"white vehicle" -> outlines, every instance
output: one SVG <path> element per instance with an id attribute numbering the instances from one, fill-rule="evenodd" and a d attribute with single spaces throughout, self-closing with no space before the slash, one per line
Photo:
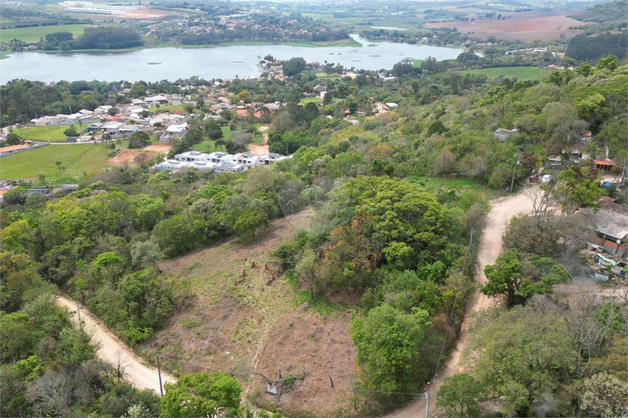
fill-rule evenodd
<path id="1" fill-rule="evenodd" d="M 542 176 L 541 181 L 543 183 L 549 183 L 551 181 L 552 177 L 551 175 L 547 174 L 546 174 Z"/>

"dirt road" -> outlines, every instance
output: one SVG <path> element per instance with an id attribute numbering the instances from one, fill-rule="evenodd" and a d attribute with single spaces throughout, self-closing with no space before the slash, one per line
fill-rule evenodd
<path id="1" fill-rule="evenodd" d="M 126 380 L 130 382 L 138 389 L 149 389 L 159 394 L 160 392 L 158 373 L 156 369 L 145 365 L 140 357 L 135 354 L 132 350 L 111 333 L 103 323 L 82 306 L 80 307 L 80 316 L 86 330 L 92 337 L 92 342 L 100 346 L 97 355 L 101 360 L 110 364 L 115 368 L 120 364 L 124 369 L 124 375 Z M 58 295 L 57 300 L 60 305 L 68 309 L 74 322 L 78 322 L 77 307 L 75 302 Z M 162 383 L 175 383 L 177 379 L 169 375 L 162 370 Z"/>
<path id="2" fill-rule="evenodd" d="M 255 155 L 261 155 L 268 154 L 269 152 L 268 139 L 268 135 L 265 131 L 269 130 L 271 128 L 267 125 L 259 127 L 258 131 L 262 133 L 263 139 L 264 140 L 262 144 L 249 144 L 248 146 L 249 152 Z"/>
<path id="3" fill-rule="evenodd" d="M 502 238 L 509 220 L 517 214 L 525 214 L 533 212 L 532 201 L 523 192 L 514 195 L 493 201 L 491 205 L 491 210 L 487 216 L 485 228 L 479 242 L 478 255 L 478 264 L 475 276 L 476 283 L 483 284 L 487 281 L 483 272 L 486 265 L 494 264 L 502 250 Z M 438 416 L 435 405 L 437 392 L 444 378 L 455 374 L 461 371 L 460 356 L 467 343 L 467 331 L 471 314 L 480 310 L 488 308 L 494 305 L 495 301 L 480 293 L 478 287 L 474 291 L 470 298 L 466 314 L 462 324 L 460 338 L 454 351 L 445 365 L 438 374 L 436 378 L 425 390 L 430 392 L 430 416 Z M 425 416 L 426 399 L 419 399 L 388 416 L 390 418 L 416 418 Z"/>

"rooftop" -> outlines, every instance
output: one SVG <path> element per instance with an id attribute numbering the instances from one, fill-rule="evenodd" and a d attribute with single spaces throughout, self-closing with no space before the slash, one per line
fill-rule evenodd
<path id="1" fill-rule="evenodd" d="M 623 239 L 628 233 L 628 215 L 607 210 L 603 208 L 596 214 L 594 219 L 596 227 L 596 231 L 605 235 L 618 239 Z"/>

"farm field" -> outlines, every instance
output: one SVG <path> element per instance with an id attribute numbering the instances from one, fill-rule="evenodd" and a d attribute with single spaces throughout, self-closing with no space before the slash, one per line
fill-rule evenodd
<path id="1" fill-rule="evenodd" d="M 515 77 L 520 80 L 527 80 L 540 81 L 549 75 L 552 70 L 542 69 L 535 67 L 502 67 L 500 68 L 494 68 L 476 69 L 459 71 L 460 74 L 481 74 L 485 75 L 489 78 L 493 78 L 501 76 L 506 77 Z"/>
<path id="2" fill-rule="evenodd" d="M 0 159 L 0 179 L 20 179 L 37 177 L 40 172 L 48 176 L 60 175 L 67 176 L 79 176 L 89 173 L 104 171 L 110 151 L 101 145 L 89 144 L 79 144 L 75 145 L 51 145 L 7 156 Z M 65 169 L 61 171 L 56 164 L 58 160 Z"/>
<path id="3" fill-rule="evenodd" d="M 14 38 L 19 39 L 27 43 L 33 43 L 37 42 L 48 34 L 59 32 L 69 32 L 73 34 L 75 38 L 83 33 L 85 28 L 89 27 L 93 27 L 93 25 L 78 24 L 74 25 L 41 26 L 20 28 L 4 29 L 0 30 L 0 38 L 5 39 L 7 41 Z"/>
<path id="4" fill-rule="evenodd" d="M 470 35 L 470 37 L 478 39 L 485 39 L 490 36 L 494 36 L 499 39 L 519 40 L 529 42 L 536 40 L 547 41 L 559 38 L 563 34 L 569 38 L 583 32 L 579 30 L 569 30 L 569 26 L 578 26 L 584 23 L 566 16 L 577 13 L 576 10 L 563 11 L 502 13 L 509 18 L 505 20 L 490 19 L 490 20 L 461 21 L 430 23 L 426 24 L 426 28 L 456 28 L 459 32 Z"/>
<path id="5" fill-rule="evenodd" d="M 308 227 L 313 211 L 305 210 L 299 213 L 274 220 L 270 229 L 262 232 L 254 242 L 243 244 L 234 239 L 221 241 L 212 246 L 194 251 L 187 255 L 159 263 L 164 272 L 174 278 L 190 296 L 185 306 L 170 320 L 168 327 L 156 332 L 150 343 L 146 343 L 140 348 L 150 356 L 160 353 L 162 365 L 173 371 L 186 373 L 220 369 L 233 374 L 242 382 L 244 389 L 242 397 L 269 410 L 280 409 L 290 416 L 310 416 L 314 410 L 320 416 L 341 416 L 340 408 L 348 410 L 352 407 L 351 386 L 355 371 L 356 350 L 351 340 L 348 326 L 354 312 L 341 304 L 334 305 L 310 301 L 309 292 L 296 290 L 288 278 L 280 276 L 270 254 L 282 244 L 291 239 L 298 230 Z M 279 368 L 283 376 L 283 381 L 292 380 L 292 387 L 278 398 L 265 393 L 266 381 L 254 373 L 260 373 L 272 379 L 277 379 Z M 328 375 L 334 377 L 335 389 L 330 388 Z"/>
<path id="6" fill-rule="evenodd" d="M 63 132 L 72 125 L 60 125 L 58 126 L 36 127 L 16 128 L 13 132 L 24 139 L 45 142 L 66 142 L 66 137 Z"/>

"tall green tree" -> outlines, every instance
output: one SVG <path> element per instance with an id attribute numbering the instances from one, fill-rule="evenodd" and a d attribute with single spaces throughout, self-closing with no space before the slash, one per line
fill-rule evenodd
<path id="1" fill-rule="evenodd" d="M 223 372 L 219 371 L 211 374 L 205 372 L 183 376 L 174 384 L 165 383 L 164 387 L 167 392 L 162 399 L 161 406 L 163 415 L 169 417 L 189 417 L 193 418 L 215 416 L 219 408 L 226 408 L 226 416 L 235 416 L 237 411 L 240 407 L 240 395 L 242 388 L 236 379 Z"/>
<path id="2" fill-rule="evenodd" d="M 556 313 L 550 312 L 545 313 L 525 307 L 519 306 L 507 311 L 495 309 L 480 317 L 474 326 L 471 340 L 469 344 L 469 358 L 474 364 L 474 376 L 490 389 L 495 397 L 505 398 L 504 412 L 507 416 L 526 416 L 533 401 L 537 400 L 565 385 L 571 373 L 575 370 L 578 354 L 573 347 L 573 342 L 565 319 Z"/>
<path id="3" fill-rule="evenodd" d="M 445 378 L 443 384 L 439 389 L 436 402 L 436 406 L 443 409 L 448 417 L 472 417 L 479 416 L 479 401 L 483 399 L 483 386 L 470 375 L 462 373 L 458 373 L 450 377 Z"/>
<path id="4" fill-rule="evenodd" d="M 505 296 L 508 308 L 523 304 L 531 295 L 551 293 L 553 285 L 568 281 L 571 277 L 564 267 L 551 259 L 534 255 L 527 258 L 523 257 L 517 250 L 513 249 L 505 252 L 497 258 L 496 264 L 486 266 L 485 272 L 488 282 L 482 289 L 482 293 L 492 297 Z"/>
<path id="5" fill-rule="evenodd" d="M 427 380 L 434 362 L 434 351 L 438 339 L 433 330 L 432 323 L 426 310 L 415 309 L 409 314 L 385 304 L 371 310 L 365 317 L 355 319 L 351 325 L 353 339 L 358 351 L 357 360 L 363 372 L 363 385 L 365 389 L 384 393 L 374 395 L 382 400 L 398 401 L 399 397 L 390 392 L 417 392 Z"/>

